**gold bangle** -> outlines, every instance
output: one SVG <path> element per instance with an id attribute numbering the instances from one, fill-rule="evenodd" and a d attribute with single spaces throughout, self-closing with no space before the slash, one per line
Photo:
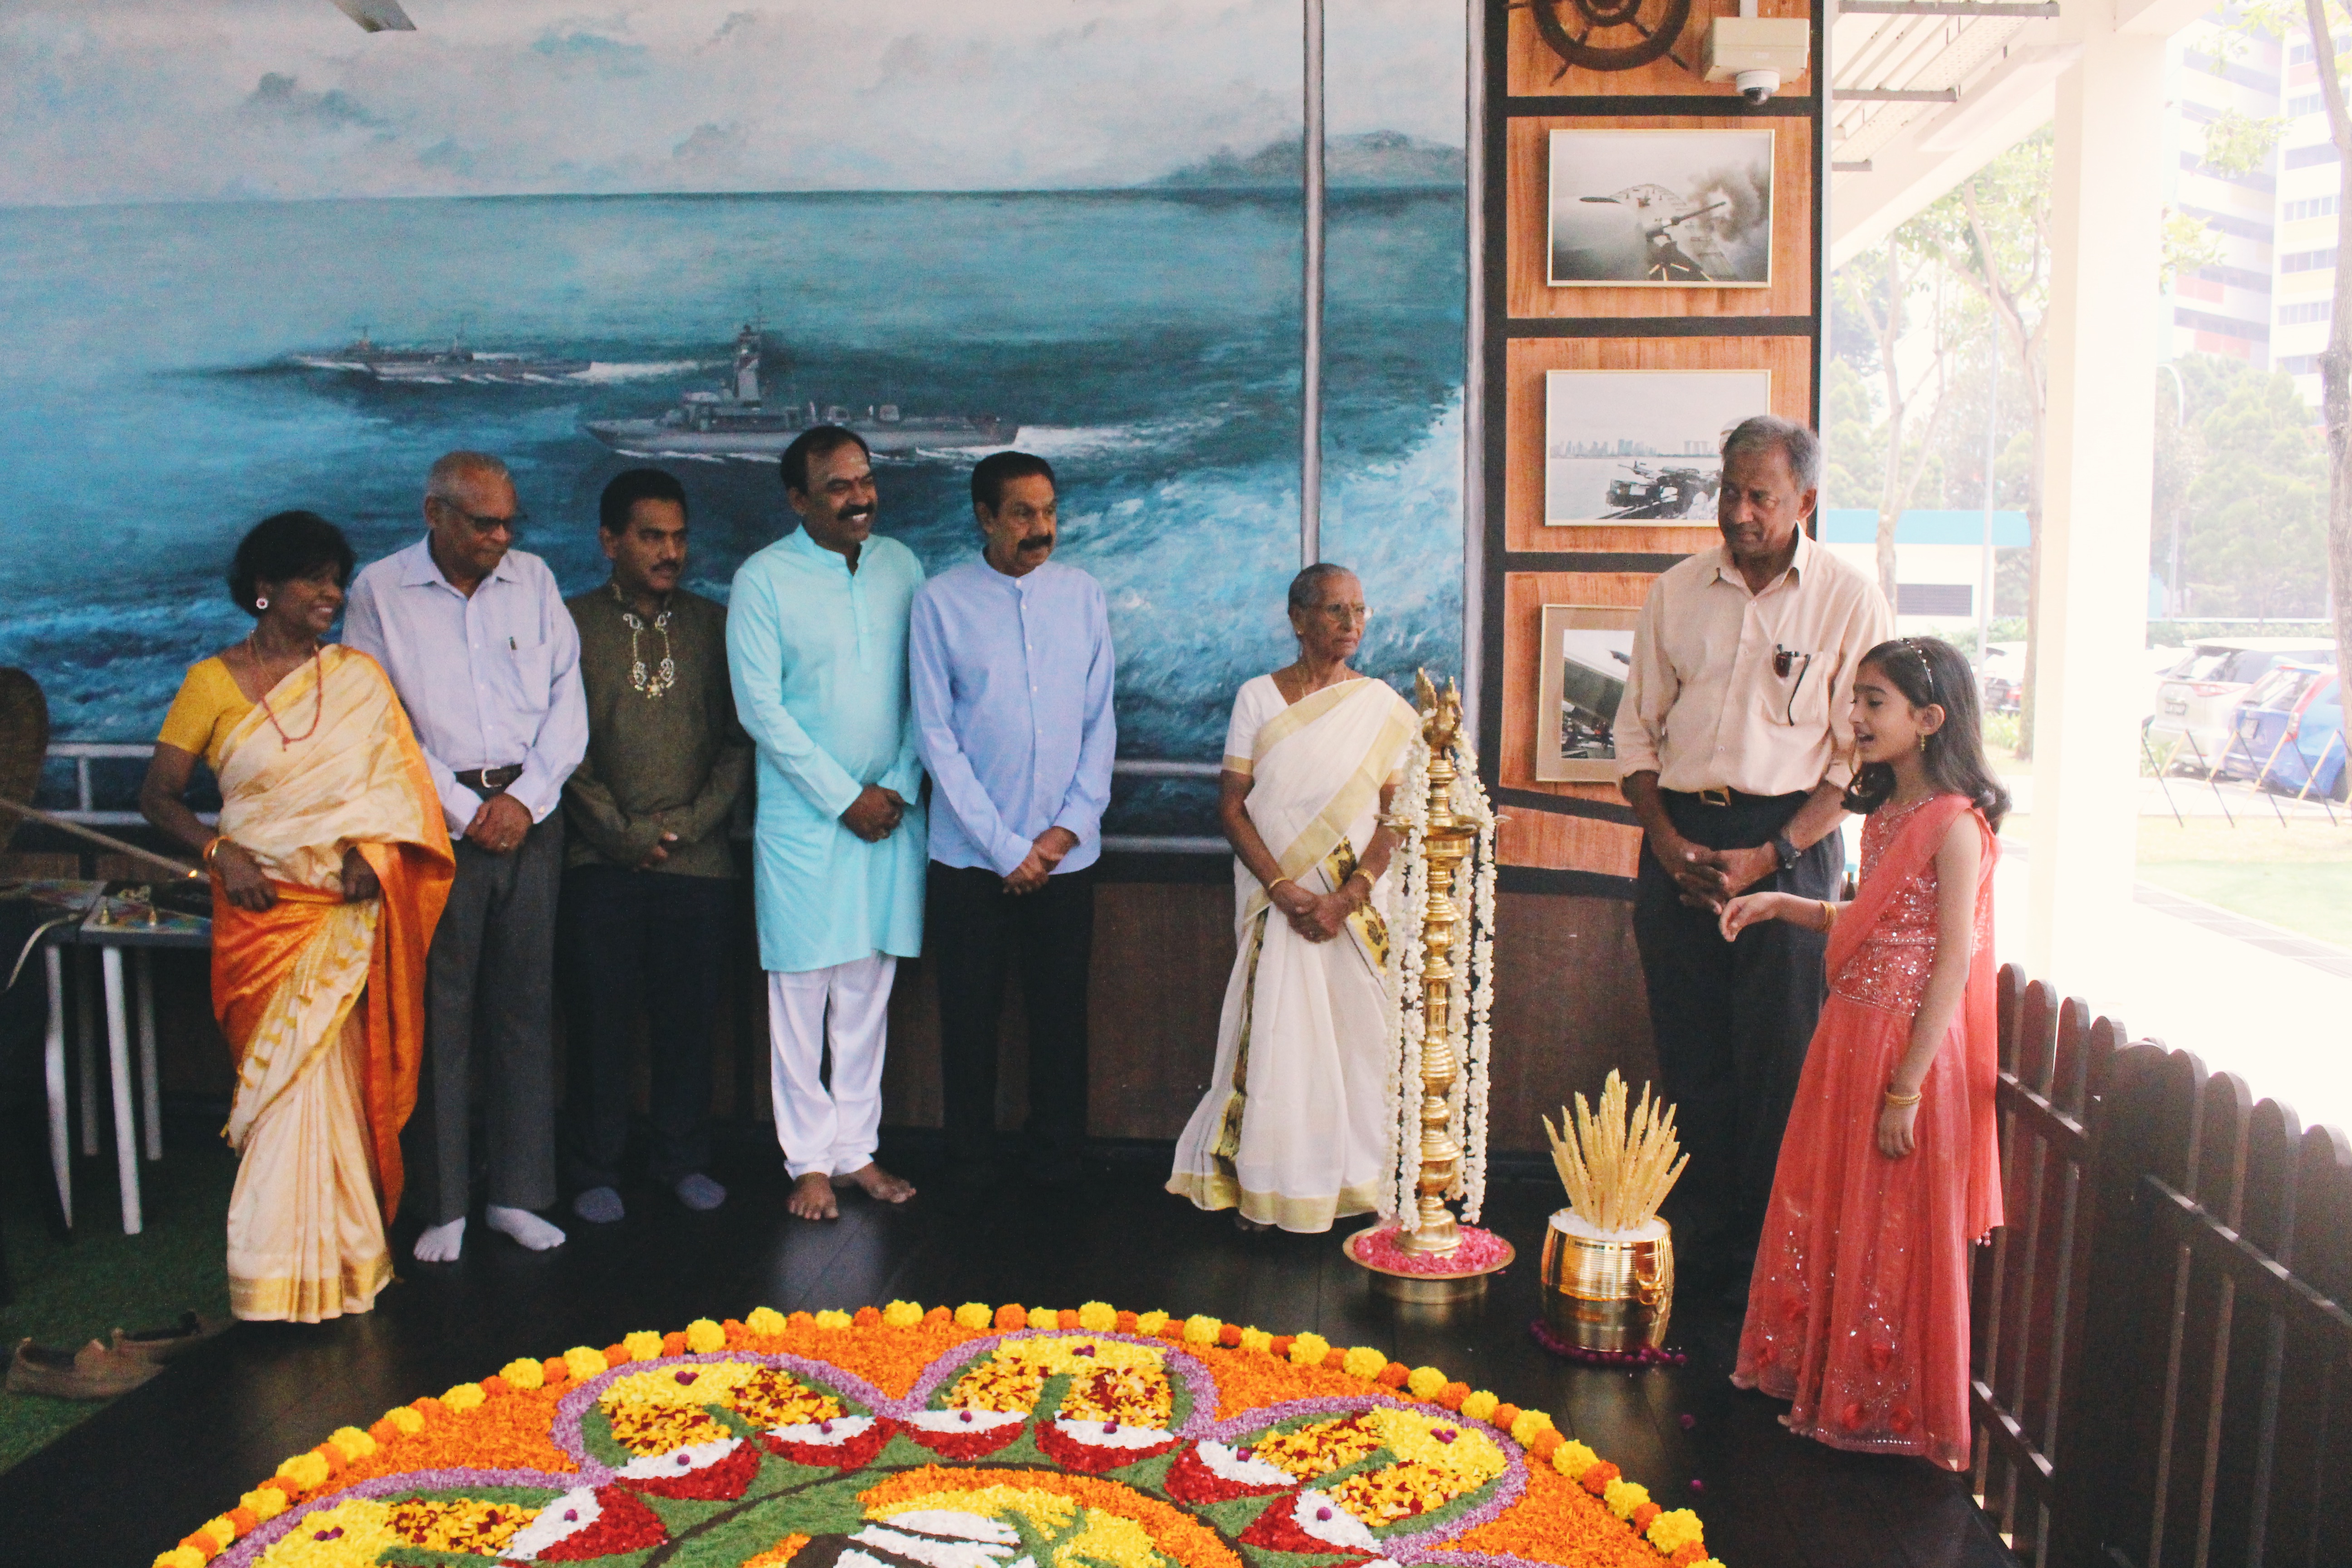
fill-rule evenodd
<path id="1" fill-rule="evenodd" d="M 228 840 L 225 835 L 215 835 L 204 847 L 200 855 L 201 863 L 207 870 L 212 868 L 218 850 Z"/>
<path id="2" fill-rule="evenodd" d="M 1897 1094 L 1890 1085 L 1885 1092 L 1884 1098 L 1886 1105 L 1895 1108 L 1908 1108 L 1921 1103 L 1924 1091 L 1915 1091 L 1907 1095 Z"/>
<path id="3" fill-rule="evenodd" d="M 1285 876 L 1279 877 L 1265 886 L 1265 891 L 1270 900 L 1274 891 L 1285 883 L 1291 883 L 1297 885 L 1292 878 Z"/>
<path id="4" fill-rule="evenodd" d="M 1839 907 L 1833 900 L 1819 900 L 1824 911 L 1822 931 L 1824 935 L 1829 935 L 1832 931 L 1841 912 Z"/>

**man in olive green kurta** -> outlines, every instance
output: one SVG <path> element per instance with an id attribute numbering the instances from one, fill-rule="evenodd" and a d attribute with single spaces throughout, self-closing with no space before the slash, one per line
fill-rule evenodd
<path id="1" fill-rule="evenodd" d="M 632 1105 L 631 1047 L 639 1005 L 649 1018 L 651 1141 L 646 1172 L 692 1209 L 715 1208 L 726 1193 L 709 1174 L 713 1005 L 724 982 L 737 868 L 728 829 L 751 770 L 752 747 L 736 720 L 726 662 L 725 607 L 678 586 L 687 552 L 687 497 L 676 479 L 656 468 L 622 473 L 605 488 L 599 540 L 614 566 L 608 584 L 566 602 L 579 632 L 589 731 L 587 753 L 564 789 L 571 835 L 561 908 L 572 1054 L 569 1174 L 580 1188 L 573 1211 L 593 1223 L 618 1220 L 625 1211 L 618 1189 Z"/>

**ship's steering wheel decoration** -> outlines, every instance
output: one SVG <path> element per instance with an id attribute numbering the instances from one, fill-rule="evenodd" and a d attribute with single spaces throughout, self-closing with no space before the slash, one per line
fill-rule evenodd
<path id="1" fill-rule="evenodd" d="M 1526 0 L 1539 35 L 1564 63 L 1552 79 L 1557 80 L 1571 67 L 1601 71 L 1620 71 L 1642 67 L 1667 54 L 1680 36 L 1690 14 L 1690 0 Z"/>

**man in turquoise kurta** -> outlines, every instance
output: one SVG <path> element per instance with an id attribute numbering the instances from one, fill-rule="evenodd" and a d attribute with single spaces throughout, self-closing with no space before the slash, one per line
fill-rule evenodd
<path id="1" fill-rule="evenodd" d="M 920 952 L 927 838 L 907 657 L 911 604 L 925 574 L 906 545 L 871 534 L 877 498 L 865 442 L 847 429 L 820 426 L 800 435 L 782 457 L 784 488 L 802 528 L 750 557 L 734 576 L 726 638 L 738 716 L 758 748 L 754 870 L 761 963 L 768 973 L 773 1106 L 778 1137 L 796 1184 L 788 1206 L 800 1218 L 836 1218 L 834 1187 L 854 1184 L 881 1201 L 904 1202 L 915 1189 L 875 1163 L 889 995 L 897 960 Z M 833 1057 L 829 1079 L 820 1071 L 828 1044 Z"/>

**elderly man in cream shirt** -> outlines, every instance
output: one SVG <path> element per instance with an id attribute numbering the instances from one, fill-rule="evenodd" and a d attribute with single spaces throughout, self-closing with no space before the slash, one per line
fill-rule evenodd
<path id="1" fill-rule="evenodd" d="M 1803 525 L 1817 499 L 1822 460 L 1819 438 L 1801 425 L 1765 415 L 1746 420 L 1727 437 L 1717 517 L 1724 544 L 1695 554 L 1656 579 L 1639 616 L 1616 734 L 1622 785 L 1645 833 L 1633 919 L 1664 1085 L 1691 1161 L 1670 1205 L 1688 1282 L 1742 1293 L 1754 1258 L 1786 1121 L 1824 994 L 1823 935 L 1784 921 L 1759 922 L 1726 943 L 1716 913 L 1732 895 L 1756 888 L 1832 899 L 1843 879 L 1842 795 L 1851 777 L 1850 687 L 1862 655 L 1893 635 L 1891 614 L 1874 583 L 1807 537 Z"/>

